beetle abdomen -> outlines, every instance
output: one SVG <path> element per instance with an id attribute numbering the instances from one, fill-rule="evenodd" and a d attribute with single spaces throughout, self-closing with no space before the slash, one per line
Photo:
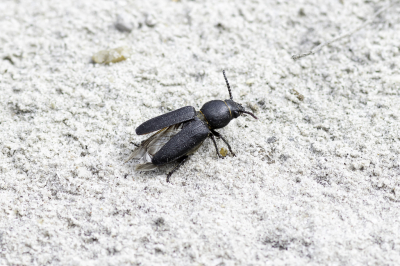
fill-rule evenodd
<path id="1" fill-rule="evenodd" d="M 208 136 L 210 132 L 208 128 L 201 120 L 196 117 L 195 119 L 188 122 L 184 124 L 182 130 L 173 137 L 156 153 L 152 159 L 152 163 L 155 165 L 160 165 L 168 163 L 176 160 L 187 154 L 191 153 L 193 149 L 196 149 Z"/>
<path id="2" fill-rule="evenodd" d="M 225 127 L 231 120 L 232 116 L 229 109 L 227 105 L 224 101 L 218 100 L 213 100 L 204 104 L 200 110 L 204 115 L 206 119 L 208 124 L 212 129 L 216 129 Z"/>

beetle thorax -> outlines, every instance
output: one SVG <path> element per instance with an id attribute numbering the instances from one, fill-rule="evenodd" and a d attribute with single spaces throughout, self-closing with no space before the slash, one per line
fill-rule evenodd
<path id="1" fill-rule="evenodd" d="M 222 128 L 229 124 L 229 123 L 233 118 L 233 116 L 230 109 L 225 101 L 217 100 L 206 102 L 199 111 L 203 114 L 210 129 L 215 129 Z"/>

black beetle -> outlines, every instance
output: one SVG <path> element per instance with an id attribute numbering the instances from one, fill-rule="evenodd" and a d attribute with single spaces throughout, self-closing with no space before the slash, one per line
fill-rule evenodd
<path id="1" fill-rule="evenodd" d="M 230 146 L 223 136 L 214 130 L 227 126 L 231 120 L 238 117 L 244 113 L 248 114 L 257 119 L 253 113 L 246 111 L 242 105 L 233 101 L 231 90 L 224 70 L 223 73 L 230 97 L 231 98 L 224 101 L 220 100 L 213 100 L 204 104 L 200 110 L 196 112 L 195 108 L 191 106 L 187 106 L 151 119 L 145 122 L 136 128 L 136 134 L 139 135 L 147 134 L 159 130 L 140 144 L 134 151 L 126 162 L 132 159 L 140 160 L 135 170 L 145 171 L 154 169 L 159 166 L 176 161 L 179 163 L 167 174 L 167 183 L 171 175 L 187 160 L 188 156 L 196 151 L 207 137 L 211 138 L 215 146 L 218 157 L 223 158 L 220 154 L 214 137 L 222 139 L 226 144 L 230 152 L 235 156 Z"/>

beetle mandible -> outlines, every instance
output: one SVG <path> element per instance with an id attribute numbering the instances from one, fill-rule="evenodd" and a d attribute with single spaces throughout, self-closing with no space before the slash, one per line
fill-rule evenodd
<path id="1" fill-rule="evenodd" d="M 141 143 L 133 152 L 126 162 L 134 158 L 139 161 L 135 169 L 141 171 L 153 170 L 159 166 L 176 161 L 177 164 L 167 175 L 166 181 L 169 182 L 170 177 L 188 158 L 192 154 L 198 149 L 207 137 L 210 137 L 214 144 L 216 151 L 218 157 L 222 158 L 218 150 L 215 137 L 222 139 L 224 141 L 232 155 L 235 156 L 229 144 L 223 136 L 215 130 L 227 126 L 231 120 L 236 118 L 243 114 L 248 114 L 257 119 L 253 113 L 246 111 L 242 105 L 234 101 L 229 84 L 223 69 L 224 78 L 231 98 L 224 101 L 220 100 L 213 100 L 208 102 L 203 105 L 199 112 L 193 106 L 187 106 L 153 118 L 141 124 L 136 130 L 136 135 L 142 135 L 157 131 L 157 132 Z"/>

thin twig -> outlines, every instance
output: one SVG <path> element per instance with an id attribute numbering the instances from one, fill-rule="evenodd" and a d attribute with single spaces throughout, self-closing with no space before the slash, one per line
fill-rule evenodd
<path id="1" fill-rule="evenodd" d="M 309 52 L 297 55 L 293 55 L 292 58 L 293 60 L 297 60 L 310 55 L 314 54 L 318 52 L 324 47 L 337 41 L 349 36 L 358 31 L 372 22 L 378 16 L 383 12 L 395 5 L 400 3 L 400 1 L 395 1 L 391 3 L 390 3 L 386 6 L 380 9 L 372 16 L 366 21 L 362 24 L 356 28 L 329 41 L 321 44 L 309 51 Z"/>

